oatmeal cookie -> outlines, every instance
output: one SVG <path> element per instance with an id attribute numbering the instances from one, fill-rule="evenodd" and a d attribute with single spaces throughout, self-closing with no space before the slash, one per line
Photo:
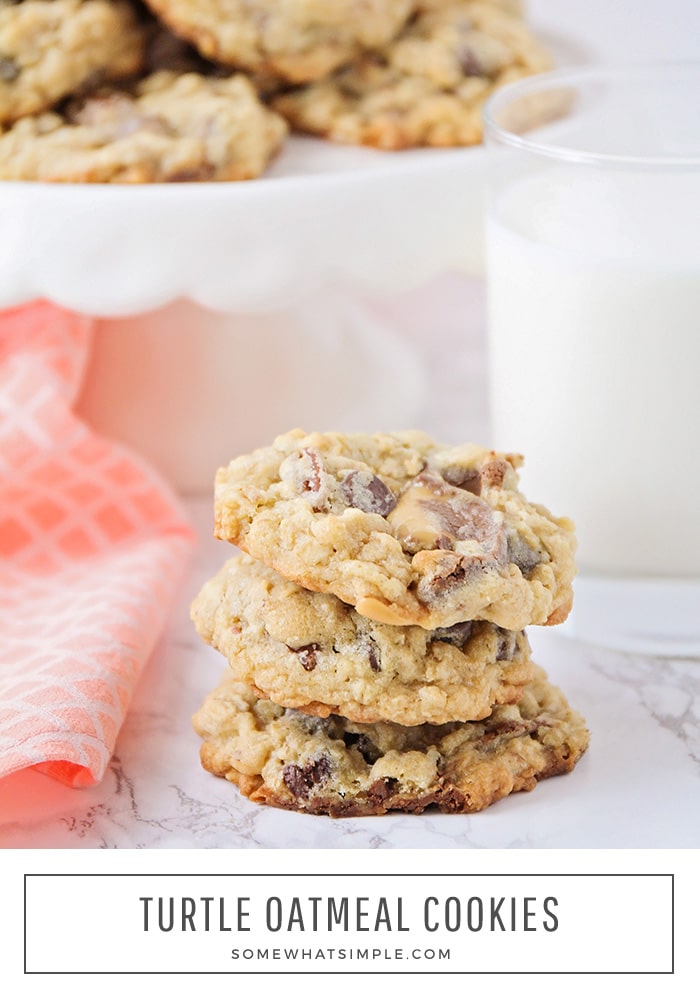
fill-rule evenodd
<path id="1" fill-rule="evenodd" d="M 429 630 L 479 618 L 517 632 L 532 624 L 554 624 L 566 618 L 572 602 L 575 542 L 572 523 L 527 500 L 517 487 L 520 456 L 496 453 L 475 445 L 445 446 L 416 431 L 388 434 L 311 433 L 298 430 L 279 436 L 272 445 L 240 457 L 217 472 L 215 490 L 215 532 L 306 589 L 331 593 L 355 607 L 359 614 L 390 625 L 419 625 Z"/>
<path id="2" fill-rule="evenodd" d="M 13 122 L 24 116 L 44 111 L 89 82 L 115 80 L 137 73 L 144 63 L 145 32 L 131 5 L 120 0 L 22 0 L 18 3 L 0 0 L 0 122 Z"/>
<path id="3" fill-rule="evenodd" d="M 147 77 L 131 92 L 109 92 L 92 97 L 61 116 L 51 112 L 21 120 L 0 138 L 0 180 L 35 180 L 57 182 L 112 182 L 123 183 L 243 180 L 260 176 L 288 133 L 283 119 L 262 104 L 249 80 L 240 75 L 224 78 L 206 77 L 193 73 L 178 75 L 163 71 Z"/>
<path id="4" fill-rule="evenodd" d="M 147 0 L 150 7 L 172 30 L 191 41 L 205 57 L 231 66 L 297 83 L 318 79 L 351 59 L 364 49 L 380 47 L 390 41 L 406 21 L 415 6 L 415 0 L 285 0 L 281 3 L 270 0 Z"/>
<path id="5" fill-rule="evenodd" d="M 495 89 L 513 80 L 551 68 L 550 58 L 523 20 L 483 0 L 454 0 L 448 3 L 428 5 L 382 52 L 365 54 L 335 74 L 307 86 L 276 95 L 272 104 L 296 129 L 348 144 L 362 144 L 392 150 L 421 146 L 444 147 L 464 146 L 479 143 L 483 138 L 482 107 Z"/>
<path id="6" fill-rule="evenodd" d="M 524 632 L 510 632 L 486 622 L 466 622 L 431 631 L 415 626 L 399 627 L 372 622 L 332 595 L 307 591 L 245 555 L 238 555 L 205 585 L 192 605 L 192 617 L 201 636 L 228 659 L 234 678 L 250 685 L 258 696 L 322 717 L 335 713 L 359 722 L 391 721 L 404 725 L 480 719 L 490 714 L 494 705 L 516 702 L 534 673 Z"/>
<path id="7" fill-rule="evenodd" d="M 561 692 L 549 683 L 543 671 L 536 667 L 536 675 L 517 705 L 499 706 L 484 721 L 405 727 L 390 723 L 360 724 L 333 715 L 320 719 L 258 699 L 250 688 L 227 675 L 193 718 L 195 729 L 202 738 L 201 757 L 203 768 L 236 784 L 243 794 L 255 802 L 308 813 L 347 816 L 379 815 L 395 810 L 418 814 L 430 806 L 447 813 L 477 812 L 515 791 L 531 791 L 540 779 L 572 771 L 589 744 L 589 734 L 582 716 L 570 708 Z"/>

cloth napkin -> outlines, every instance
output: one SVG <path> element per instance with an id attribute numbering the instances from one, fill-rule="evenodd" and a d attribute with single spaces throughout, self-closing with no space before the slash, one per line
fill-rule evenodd
<path id="1" fill-rule="evenodd" d="M 93 322 L 42 301 L 0 313 L 0 777 L 33 766 L 72 787 L 98 783 L 105 773 L 135 685 L 161 631 L 194 538 L 179 505 L 165 484 L 134 454 L 92 432 L 72 411 L 88 362 Z"/>

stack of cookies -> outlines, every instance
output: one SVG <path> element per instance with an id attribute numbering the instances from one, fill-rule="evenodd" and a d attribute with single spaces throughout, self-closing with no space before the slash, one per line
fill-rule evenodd
<path id="1" fill-rule="evenodd" d="M 575 541 L 571 523 L 526 500 L 518 488 L 519 455 L 500 454 L 472 445 L 444 447 L 420 432 L 385 434 L 307 433 L 295 430 L 218 471 L 215 492 L 216 535 L 241 548 L 203 588 L 191 607 L 196 629 L 229 661 L 226 675 L 193 718 L 203 742 L 201 757 L 204 768 L 235 783 L 252 801 L 304 812 L 344 816 L 383 814 L 391 810 L 419 813 L 431 805 L 445 812 L 474 812 L 515 791 L 532 789 L 540 779 L 572 770 L 589 743 L 585 722 L 532 661 L 525 627 L 562 622 L 571 607 Z"/>
<path id="2" fill-rule="evenodd" d="M 481 107 L 492 91 L 510 80 L 550 68 L 550 58 L 523 20 L 516 0 L 291 0 L 145 0 L 0 0 L 0 180 L 119 183 L 244 180 L 261 176 L 294 129 L 339 141 L 395 149 L 419 146 L 461 146 L 481 141 Z"/>

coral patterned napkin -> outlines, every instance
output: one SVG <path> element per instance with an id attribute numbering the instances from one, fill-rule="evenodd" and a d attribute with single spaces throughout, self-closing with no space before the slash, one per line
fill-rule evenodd
<path id="1" fill-rule="evenodd" d="M 92 333 L 92 321 L 42 302 L 0 313 L 0 777 L 32 766 L 71 786 L 99 783 L 106 770 L 137 679 L 161 631 L 194 537 L 168 488 L 133 453 L 94 434 L 72 411 L 85 369 Z"/>

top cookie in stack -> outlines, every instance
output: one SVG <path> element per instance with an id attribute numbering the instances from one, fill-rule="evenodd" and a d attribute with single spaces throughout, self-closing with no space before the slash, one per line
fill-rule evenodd
<path id="1" fill-rule="evenodd" d="M 552 516 L 546 508 L 528 501 L 518 489 L 519 455 L 499 454 L 474 445 L 442 446 L 420 432 L 389 434 L 307 434 L 299 430 L 278 437 L 272 446 L 238 458 L 218 473 L 215 490 L 216 536 L 232 542 L 306 589 L 332 593 L 370 619 L 394 625 L 417 625 L 430 629 L 447 627 L 461 621 L 483 620 L 518 631 L 532 624 L 553 624 L 563 621 L 571 608 L 575 539 L 572 522 Z"/>

